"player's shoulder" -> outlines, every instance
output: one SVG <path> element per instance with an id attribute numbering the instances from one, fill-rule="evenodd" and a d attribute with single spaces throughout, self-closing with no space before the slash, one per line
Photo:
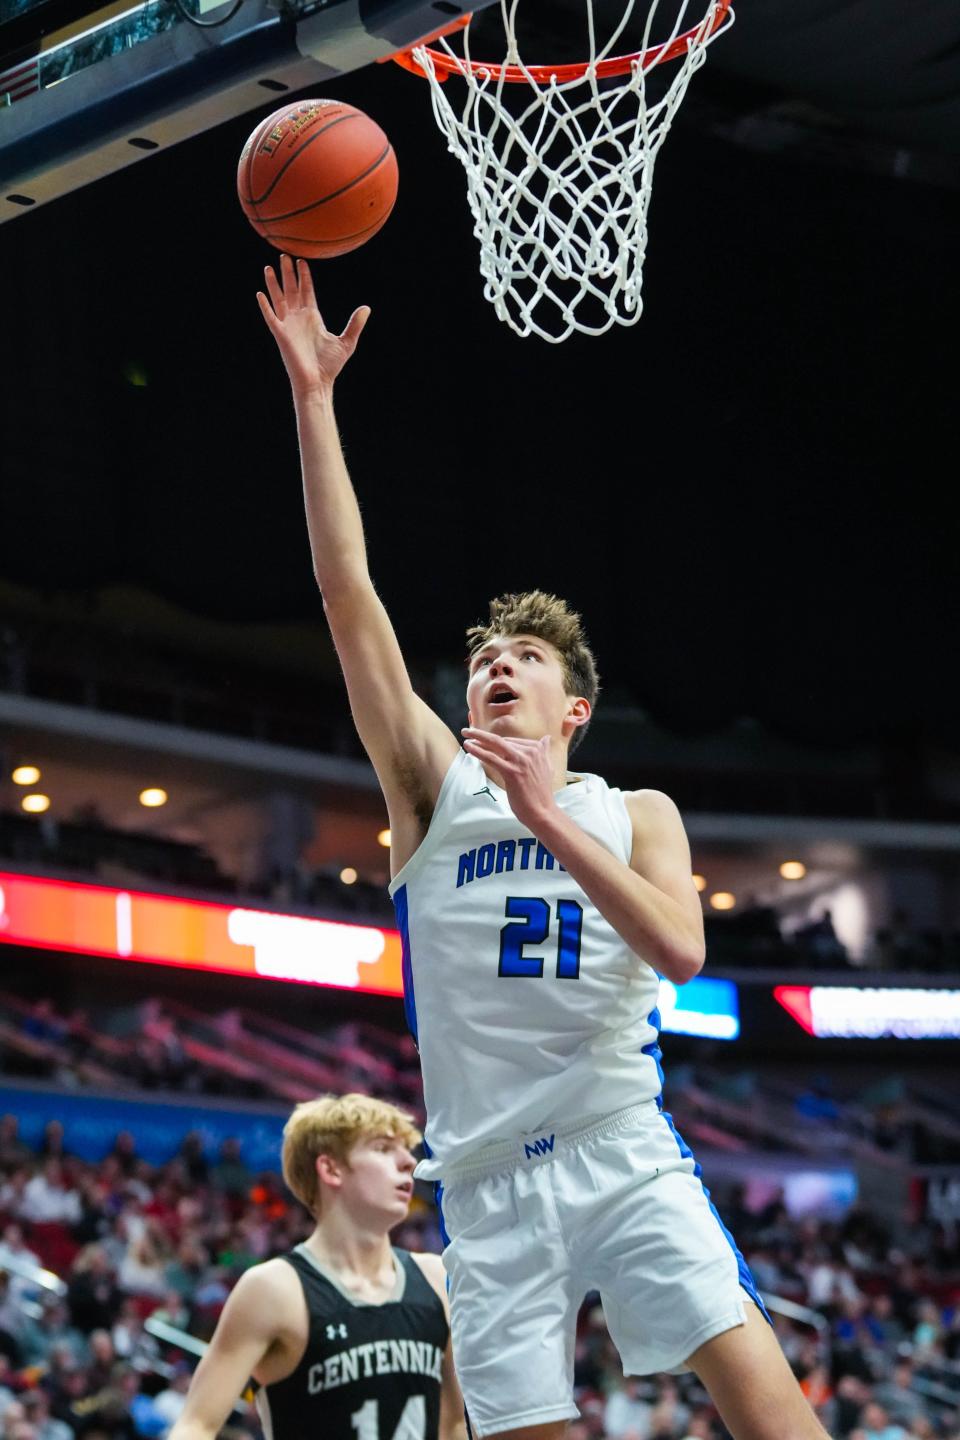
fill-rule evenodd
<path id="1" fill-rule="evenodd" d="M 242 1274 L 233 1290 L 231 1298 L 236 1297 L 237 1301 L 245 1305 L 256 1305 L 280 1300 L 299 1289 L 299 1281 L 294 1267 L 283 1257 L 275 1257 L 252 1266 Z"/>
<path id="2" fill-rule="evenodd" d="M 267 1344 L 289 1327 L 290 1318 L 303 1311 L 303 1292 L 294 1268 L 279 1257 L 253 1266 L 241 1275 L 229 1296 L 217 1326 L 218 1345 L 230 1347 L 240 1337 L 255 1337 Z"/>
<path id="3" fill-rule="evenodd" d="M 623 792 L 624 802 L 631 817 L 636 823 L 647 825 L 669 824 L 681 821 L 679 810 L 675 802 L 664 792 L 653 789 L 641 789 Z"/>

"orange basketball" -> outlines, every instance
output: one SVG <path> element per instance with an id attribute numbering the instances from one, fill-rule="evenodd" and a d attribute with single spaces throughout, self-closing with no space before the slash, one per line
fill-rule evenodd
<path id="1" fill-rule="evenodd" d="M 365 243 L 382 227 L 394 206 L 398 185 L 398 168 L 393 148 L 382 129 L 364 113 L 351 105 L 327 99 L 311 99 L 288 105 L 266 118 L 249 137 L 240 156 L 237 180 L 239 197 L 244 212 L 257 232 L 280 250 L 305 258 L 327 258 L 348 252 Z"/>

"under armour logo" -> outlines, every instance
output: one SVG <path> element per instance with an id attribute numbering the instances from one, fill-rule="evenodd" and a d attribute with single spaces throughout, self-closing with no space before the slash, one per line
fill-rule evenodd
<path id="1" fill-rule="evenodd" d="M 498 799 L 493 793 L 488 786 L 484 786 L 482 789 L 472 793 L 474 797 L 486 794 L 490 796 L 494 803 L 498 803 Z"/>
<path id="2" fill-rule="evenodd" d="M 342 1323 L 338 1325 L 327 1324 L 326 1329 L 327 1339 L 332 1341 L 338 1337 L 343 1339 L 347 1338 L 347 1329 L 346 1324 Z"/>
<path id="3" fill-rule="evenodd" d="M 555 1138 L 555 1134 L 551 1134 L 548 1138 L 542 1137 L 536 1140 L 535 1145 L 524 1144 L 525 1158 L 534 1158 L 553 1151 Z"/>

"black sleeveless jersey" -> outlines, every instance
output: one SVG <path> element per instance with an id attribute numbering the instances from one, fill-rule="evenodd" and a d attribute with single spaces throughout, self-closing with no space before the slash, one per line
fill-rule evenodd
<path id="1" fill-rule="evenodd" d="M 438 1440 L 442 1362 L 450 1333 L 443 1303 L 409 1252 L 393 1249 L 397 1270 L 395 1294 L 379 1305 L 353 1301 L 301 1245 L 283 1257 L 295 1268 L 303 1286 L 309 1317 L 308 1343 L 302 1359 L 291 1376 L 259 1390 L 256 1403 L 267 1440 L 399 1440 Z"/>

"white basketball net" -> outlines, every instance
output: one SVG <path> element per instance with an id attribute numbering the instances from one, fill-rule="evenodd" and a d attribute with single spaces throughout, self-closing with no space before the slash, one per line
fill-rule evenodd
<path id="1" fill-rule="evenodd" d="M 600 51 L 596 50 L 593 0 L 586 0 L 590 65 L 581 78 L 538 85 L 518 54 L 514 23 L 519 0 L 500 0 L 508 47 L 505 63 L 521 67 L 530 88 L 469 70 L 469 28 L 464 33 L 464 58 L 458 57 L 444 38 L 440 43 L 457 65 L 468 90 L 462 115 L 454 112 L 425 46 L 412 51 L 430 82 L 435 116 L 452 152 L 464 164 L 485 293 L 501 319 L 522 337 L 534 333 L 551 342 L 564 341 L 574 330 L 599 335 L 615 324 L 634 325 L 642 313 L 642 271 L 647 239 L 646 219 L 656 156 L 695 71 L 705 62 L 707 44 L 727 27 L 712 30 L 719 4 L 713 0 L 698 26 L 701 0 L 681 0 L 670 35 L 653 33 L 660 0 L 653 0 L 647 17 L 642 50 L 660 45 L 657 57 L 632 66 L 630 73 L 605 80 L 597 78 L 596 65 L 608 56 L 631 17 L 637 0 L 629 0 L 621 24 Z M 648 76 L 662 63 L 673 72 L 668 86 L 658 99 L 648 101 Z M 662 60 L 670 44 L 693 26 L 697 27 L 680 59 Z M 508 91 L 517 91 L 522 102 L 509 110 L 504 102 Z"/>

